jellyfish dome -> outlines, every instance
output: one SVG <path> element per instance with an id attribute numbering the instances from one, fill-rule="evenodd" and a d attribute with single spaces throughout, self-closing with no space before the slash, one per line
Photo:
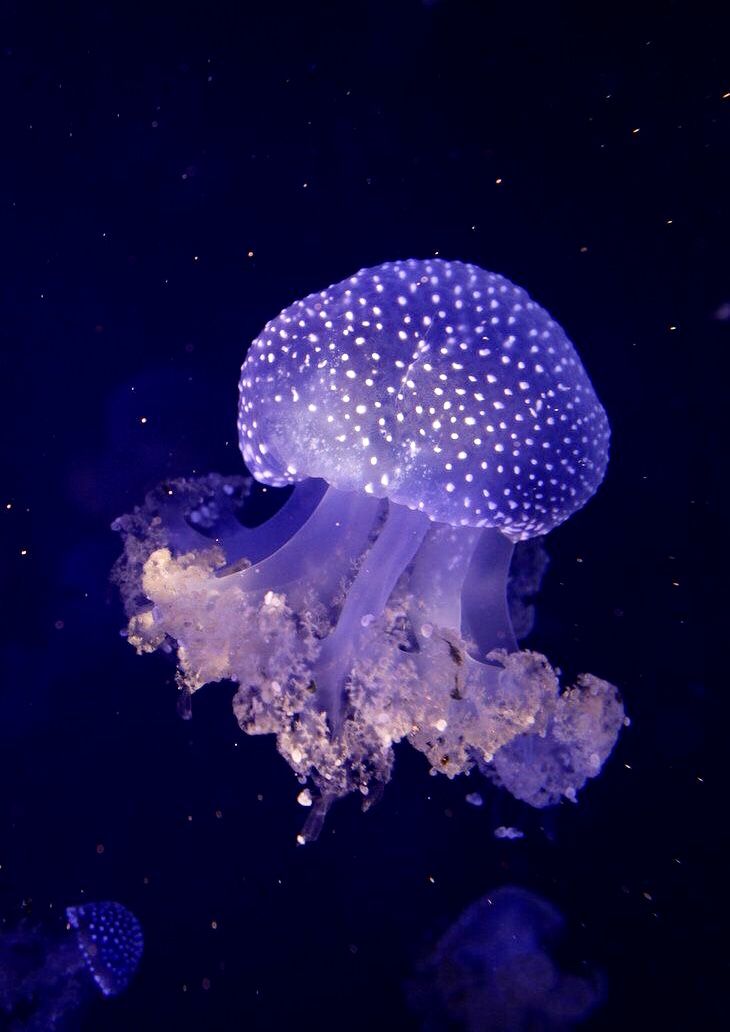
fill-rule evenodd
<path id="1" fill-rule="evenodd" d="M 609 423 L 577 354 L 561 328 L 519 286 L 473 265 L 433 259 L 385 263 L 295 303 L 266 325 L 249 350 L 241 372 L 238 429 L 243 458 L 257 482 L 293 490 L 273 518 L 257 528 L 245 526 L 251 480 L 213 476 L 161 484 L 135 512 L 114 522 L 126 545 L 116 571 L 129 617 L 128 638 L 137 650 L 175 649 L 184 701 L 206 683 L 229 679 L 237 686 L 232 708 L 247 733 L 270 733 L 301 782 L 313 782 L 317 798 L 300 840 L 314 838 L 331 801 L 356 789 L 367 803 L 391 775 L 394 744 L 404 739 L 427 756 L 432 770 L 452 777 L 478 766 L 519 798 L 539 807 L 570 798 L 597 773 L 616 742 L 624 711 L 613 686 L 588 674 L 564 691 L 545 656 L 517 649 L 506 588 L 515 544 L 547 533 L 586 503 L 602 481 L 608 460 Z"/>
<path id="2" fill-rule="evenodd" d="M 569 517 L 591 497 L 603 479 L 608 459 L 609 423 L 575 350 L 561 328 L 523 290 L 500 276 L 463 263 L 437 260 L 386 263 L 292 305 L 265 327 L 244 362 L 240 386 L 239 437 L 245 462 L 258 480 L 278 486 L 317 476 L 336 488 L 379 496 L 449 525 L 499 528 L 512 541 L 545 533 Z"/>
<path id="3" fill-rule="evenodd" d="M 581 974 L 563 970 L 559 951 L 554 949 L 565 932 L 565 920 L 558 910 L 545 899 L 520 887 L 504 886 L 472 903 L 443 935 L 408 987 L 412 1009 L 429 1017 L 422 1027 L 430 1029 L 464 1029 L 468 1032 L 528 1032 L 535 1029 L 558 1032 L 576 1027 L 601 1003 L 606 992 L 603 976 L 580 967 Z"/>
<path id="4" fill-rule="evenodd" d="M 143 933 L 138 920 L 128 909 L 118 903 L 109 901 L 92 903 L 67 908 L 66 913 L 70 925 L 75 929 L 79 947 L 89 972 L 104 996 L 115 996 L 126 988 L 138 966 L 143 952 Z"/>

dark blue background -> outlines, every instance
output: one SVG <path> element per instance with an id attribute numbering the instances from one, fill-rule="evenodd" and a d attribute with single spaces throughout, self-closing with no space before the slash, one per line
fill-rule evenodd
<path id="1" fill-rule="evenodd" d="M 87 1029 L 410 1028 L 402 982 L 466 905 L 500 884 L 515 883 L 548 897 L 568 918 L 574 957 L 606 971 L 609 998 L 588 1028 L 719 1028 L 726 962 L 720 864 L 726 817 L 721 790 L 727 703 L 709 672 L 706 620 L 720 603 L 718 565 L 726 521 L 718 506 L 728 401 L 721 363 L 729 338 L 730 65 L 723 19 L 689 3 L 638 4 L 630 16 L 590 5 L 358 0 L 297 4 L 4 4 L 0 35 L 0 265 L 3 443 L 0 716 L 0 918 L 12 924 L 22 912 L 53 928 L 66 903 L 116 898 L 137 913 L 147 934 L 144 965 L 128 993 L 85 1012 Z M 382 803 L 362 817 L 353 798 L 335 808 L 318 844 L 299 850 L 293 842 L 305 812 L 294 802 L 298 786 L 270 740 L 244 738 L 230 713 L 230 687 L 217 685 L 196 696 L 192 724 L 177 720 L 172 666 L 164 657 L 138 658 L 119 635 L 124 614 L 107 577 L 119 546 L 108 525 L 166 476 L 242 471 L 234 427 L 238 371 L 249 340 L 281 307 L 358 269 L 388 259 L 434 255 L 470 260 L 515 279 L 554 314 L 574 340 L 613 422 L 612 464 L 598 497 L 547 540 L 552 560 L 531 642 L 570 674 L 587 669 L 620 685 L 632 723 L 601 776 L 574 805 L 536 813 L 485 785 L 482 810 L 463 802 L 475 780 L 429 779 L 423 758 L 404 747 Z M 516 843 L 493 839 L 497 824 L 516 824 L 527 836 Z"/>

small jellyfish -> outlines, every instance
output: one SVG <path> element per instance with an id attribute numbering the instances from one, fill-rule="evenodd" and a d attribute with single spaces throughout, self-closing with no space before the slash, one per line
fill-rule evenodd
<path id="1" fill-rule="evenodd" d="M 105 997 L 116 996 L 127 987 L 139 964 L 143 950 L 143 934 L 137 918 L 118 902 L 95 902 L 67 908 L 67 931 L 62 933 L 23 923 L 16 928 L 0 930 L 0 1015 L 6 1015 L 9 1029 L 33 1032 L 66 1028 L 97 990 Z"/>
<path id="2" fill-rule="evenodd" d="M 457 1028 L 472 1032 L 529 1032 L 536 1029 L 552 1032 L 576 1027 L 604 998 L 603 978 L 579 968 L 576 972 L 563 972 L 551 956 L 553 944 L 563 936 L 564 920 L 554 906 L 539 896 L 517 887 L 504 887 L 489 893 L 468 907 L 440 939 L 432 953 L 406 988 L 412 1010 L 421 1016 L 421 1028 L 428 1032 Z"/>
<path id="3" fill-rule="evenodd" d="M 141 927 L 135 916 L 119 903 L 105 902 L 68 907 L 66 912 L 69 923 L 76 930 L 78 944 L 89 971 L 104 996 L 115 996 L 126 988 L 140 961 L 143 950 L 143 937 Z"/>
<path id="4" fill-rule="evenodd" d="M 524 838 L 524 833 L 519 829 L 515 827 L 500 825 L 493 830 L 494 838 L 512 840 Z"/>
<path id="5" fill-rule="evenodd" d="M 404 739 L 427 756 L 432 770 L 452 777 L 478 766 L 517 797 L 539 807 L 567 799 L 600 770 L 616 740 L 624 712 L 613 685 L 587 674 L 565 691 L 545 656 L 516 648 L 532 619 L 530 601 L 545 563 L 535 548 L 509 578 L 515 547 L 546 534 L 586 503 L 602 481 L 608 460 L 609 423 L 576 352 L 560 326 L 518 286 L 471 264 L 436 260 L 392 262 L 367 270 L 292 305 L 265 326 L 246 356 L 241 372 L 238 429 L 243 459 L 256 480 L 273 488 L 295 487 L 274 517 L 258 527 L 246 526 L 251 480 L 214 476 L 163 483 L 135 512 L 114 522 L 126 546 L 115 572 L 129 617 L 128 640 L 139 651 L 176 650 L 184 712 L 193 693 L 206 683 L 230 679 L 237 687 L 232 707 L 244 732 L 271 733 L 299 780 L 317 790 L 300 842 L 315 837 L 331 801 L 355 789 L 370 804 L 390 777 L 394 745 Z"/>

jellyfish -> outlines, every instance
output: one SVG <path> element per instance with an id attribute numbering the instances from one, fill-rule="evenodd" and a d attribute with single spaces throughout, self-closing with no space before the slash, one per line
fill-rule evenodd
<path id="1" fill-rule="evenodd" d="M 127 987 L 139 964 L 143 950 L 143 934 L 137 918 L 119 902 L 91 902 L 66 909 L 67 931 L 63 932 L 22 924 L 13 929 L 0 930 L 0 1014 L 6 1016 L 9 1029 L 36 1032 L 65 1028 L 96 992 L 105 997 L 116 996 Z"/>
<path id="2" fill-rule="evenodd" d="M 407 988 L 410 1005 L 422 1018 L 422 1028 L 428 1032 L 457 1028 L 472 1032 L 521 1032 L 536 1029 L 553 1032 L 575 1027 L 604 1000 L 604 979 L 594 972 L 563 972 L 551 955 L 553 945 L 563 936 L 565 921 L 553 904 L 521 888 L 506 886 L 489 893 L 469 906 L 445 933 Z"/>
<path id="3" fill-rule="evenodd" d="M 544 536 L 584 505 L 602 482 L 608 459 L 609 423 L 580 359 L 563 330 L 524 290 L 501 276 L 456 260 L 388 261 L 286 307 L 253 341 L 241 369 L 237 431 L 243 458 L 256 483 L 289 492 L 275 515 L 257 527 L 249 517 L 256 486 L 249 476 L 171 480 L 149 493 L 143 505 L 114 522 L 125 548 L 115 570 L 128 616 L 127 638 L 138 652 L 175 651 L 183 711 L 189 715 L 191 696 L 208 682 L 234 682 L 233 711 L 245 733 L 275 735 L 279 751 L 314 798 L 300 841 L 314 839 L 333 800 L 356 790 L 370 806 L 390 778 L 396 743 L 405 740 L 427 757 L 431 771 L 452 778 L 478 767 L 517 797 L 538 808 L 575 797 L 588 778 L 597 775 L 616 741 L 625 714 L 614 686 L 588 673 L 564 689 L 545 655 L 518 649 L 510 609 L 529 628 L 529 586 L 539 581 L 539 550 L 508 589 L 513 551 Z"/>

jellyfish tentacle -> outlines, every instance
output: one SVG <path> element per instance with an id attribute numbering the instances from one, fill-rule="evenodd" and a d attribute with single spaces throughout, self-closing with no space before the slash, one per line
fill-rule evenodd
<path id="1" fill-rule="evenodd" d="M 314 800 L 310 811 L 297 837 L 297 844 L 304 845 L 316 841 L 322 831 L 328 812 L 338 796 L 324 792 Z"/>
<path id="2" fill-rule="evenodd" d="M 343 492 L 329 488 L 299 528 L 275 550 L 250 567 L 235 570 L 226 578 L 226 566 L 219 570 L 222 587 L 229 579 L 240 591 L 257 592 L 285 590 L 286 586 L 301 581 L 317 584 L 317 594 L 332 597 L 348 574 L 351 563 L 356 560 L 365 548 L 381 503 L 379 499 L 361 498 L 351 492 Z M 260 532 L 265 535 L 265 526 Z"/>
<path id="3" fill-rule="evenodd" d="M 411 617 L 417 637 L 423 637 L 423 626 L 453 631 L 468 642 L 470 654 L 483 660 L 496 646 L 514 651 L 516 643 L 509 613 L 505 588 L 514 546 L 503 534 L 490 528 L 455 528 L 448 525 L 437 525 L 429 534 L 419 551 L 409 583 L 412 610 Z"/>
<path id="4" fill-rule="evenodd" d="M 444 524 L 433 524 L 418 552 L 409 579 L 409 614 L 415 635 L 422 644 L 424 637 L 429 637 L 433 628 L 452 631 L 458 635 L 461 627 L 461 592 L 473 551 L 479 540 L 480 530 L 471 528 L 457 528 Z"/>
<path id="5" fill-rule="evenodd" d="M 233 501 L 235 497 L 244 498 L 249 494 L 252 479 L 243 477 L 224 478 L 215 473 L 198 479 L 180 478 L 163 483 L 146 495 L 145 508 L 155 512 L 159 522 L 165 529 L 166 539 L 171 548 L 178 553 L 198 550 L 214 542 L 206 531 L 214 527 L 219 535 L 229 540 L 239 531 L 245 529 L 236 521 L 233 509 Z"/>
<path id="6" fill-rule="evenodd" d="M 314 478 L 308 478 L 298 484 L 278 511 L 261 526 L 247 527 L 237 519 L 235 509 L 241 505 L 240 496 L 246 497 L 250 490 L 251 478 L 238 477 L 224 478 L 215 473 L 197 480 L 181 478 L 164 483 L 147 494 L 144 509 L 164 531 L 165 542 L 176 555 L 197 552 L 218 545 L 225 555 L 226 566 L 218 570 L 218 577 L 233 572 L 242 559 L 251 565 L 259 562 L 278 550 L 304 525 L 322 500 L 327 490 L 327 482 Z M 115 522 L 113 529 L 125 530 L 124 521 L 130 521 L 134 517 L 123 517 Z"/>
<path id="7" fill-rule="evenodd" d="M 428 757 L 434 769 L 452 778 L 478 764 L 514 794 L 537 806 L 572 797 L 588 777 L 595 776 L 616 739 L 623 712 L 607 683 L 591 681 L 560 703 L 558 680 L 546 659 L 534 653 L 502 650 L 485 654 L 485 644 L 505 644 L 497 632 L 507 622 L 505 599 L 510 543 L 496 530 L 431 523 L 423 514 L 370 496 L 328 488 L 316 507 L 284 545 L 253 566 L 216 578 L 220 557 L 208 536 L 196 553 L 173 556 L 165 542 L 165 527 L 154 508 L 117 521 L 128 549 L 120 580 L 130 615 L 129 640 L 142 652 L 173 642 L 177 645 L 181 684 L 192 693 L 207 682 L 230 678 L 238 684 L 233 711 L 247 733 L 275 733 L 279 750 L 301 778 L 310 778 L 321 795 L 301 836 L 308 842 L 315 836 L 333 800 L 355 789 L 369 800 L 373 789 L 390 778 L 394 744 L 405 738 Z M 481 648 L 471 647 L 483 606 L 491 613 Z M 139 537 L 145 522 L 150 530 L 148 543 Z M 266 524 L 256 530 L 265 541 Z"/>
<path id="8" fill-rule="evenodd" d="M 332 727 L 338 727 L 340 719 L 343 683 L 366 628 L 380 616 L 399 578 L 413 558 L 429 528 L 429 520 L 424 514 L 390 502 L 386 520 L 375 543 L 367 554 L 348 593 L 336 626 L 323 643 L 313 674 L 319 696 L 324 701 Z"/>
<path id="9" fill-rule="evenodd" d="M 308 478 L 296 486 L 281 508 L 260 527 L 249 528 L 237 523 L 232 539 L 226 536 L 224 527 L 216 527 L 216 541 L 224 547 L 229 564 L 217 571 L 217 576 L 223 576 L 242 558 L 256 564 L 281 548 L 295 535 L 320 504 L 327 490 L 326 482 L 316 478 Z"/>
<path id="10" fill-rule="evenodd" d="M 506 587 L 514 545 L 504 534 L 491 528 L 484 528 L 472 553 L 470 564 L 462 586 L 461 602 L 462 606 L 462 631 L 475 645 L 474 657 L 482 659 L 497 646 L 515 652 L 517 645 L 508 606 Z"/>

